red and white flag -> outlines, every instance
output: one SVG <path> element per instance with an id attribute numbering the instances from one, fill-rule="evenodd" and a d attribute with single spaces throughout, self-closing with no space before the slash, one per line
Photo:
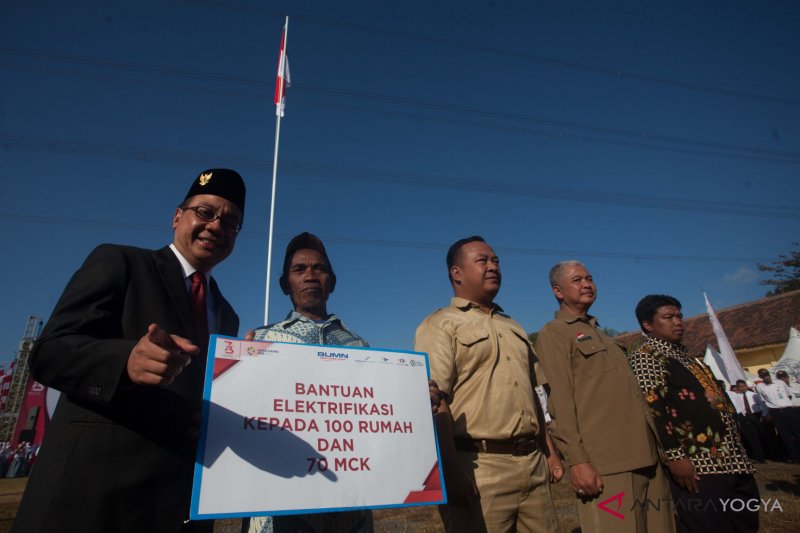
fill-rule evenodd
<path id="1" fill-rule="evenodd" d="M 284 117 L 285 103 L 285 89 L 291 86 L 288 58 L 286 52 L 286 46 L 288 30 L 288 16 L 282 33 L 275 93 L 274 102 L 276 106 L 276 115 L 280 117 Z"/>

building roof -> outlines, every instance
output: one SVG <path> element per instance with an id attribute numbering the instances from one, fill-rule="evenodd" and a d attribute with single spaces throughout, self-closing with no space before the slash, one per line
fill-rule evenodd
<path id="1" fill-rule="evenodd" d="M 772 345 L 786 344 L 791 326 L 800 329 L 800 289 L 775 296 L 772 296 L 726 308 L 715 310 L 721 324 L 734 351 L 738 351 Z M 708 315 L 705 313 L 685 319 L 683 341 L 691 355 L 702 357 L 705 353 L 707 344 L 711 344 L 716 350 L 718 347 Z M 616 340 L 629 348 L 639 344 L 641 337 L 639 330 L 617 336 Z"/>

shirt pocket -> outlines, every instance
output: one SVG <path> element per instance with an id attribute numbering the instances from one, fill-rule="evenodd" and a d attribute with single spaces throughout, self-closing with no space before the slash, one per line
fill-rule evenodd
<path id="1" fill-rule="evenodd" d="M 587 376 L 595 376 L 601 374 L 614 368 L 613 364 L 604 344 L 596 339 L 590 339 L 589 341 L 577 342 L 577 348 L 579 353 L 576 371 Z"/>
<path id="2" fill-rule="evenodd" d="M 484 365 L 492 362 L 492 344 L 489 330 L 482 328 L 472 328 L 462 331 L 458 331 L 455 336 L 456 342 L 456 364 L 459 375 L 467 374 Z"/>

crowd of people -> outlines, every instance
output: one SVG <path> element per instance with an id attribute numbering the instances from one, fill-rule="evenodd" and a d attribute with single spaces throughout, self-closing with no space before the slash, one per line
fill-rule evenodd
<path id="1" fill-rule="evenodd" d="M 28 476 L 35 461 L 40 446 L 33 446 L 30 442 L 24 441 L 20 441 L 15 448 L 8 442 L 4 442 L 0 443 L 0 477 L 4 477 L 11 478 Z"/>
<path id="2" fill-rule="evenodd" d="M 777 381 L 773 380 L 772 374 L 766 369 L 759 369 L 758 374 L 759 380 L 752 385 L 741 379 L 731 386 L 728 394 L 735 408 L 743 440 L 749 455 L 756 463 L 763 463 L 768 459 L 800 464 L 800 383 L 791 381 L 789 374 L 784 370 L 778 370 L 775 374 Z"/>
<path id="3" fill-rule="evenodd" d="M 680 302 L 669 295 L 649 294 L 635 308 L 644 343 L 630 354 L 605 334 L 590 310 L 597 297 L 597 287 L 587 267 L 578 261 L 559 261 L 541 281 L 549 283 L 558 306 L 553 320 L 542 328 L 534 348 L 525 330 L 495 302 L 502 280 L 499 257 L 482 237 L 458 239 L 444 258 L 453 295 L 449 304 L 424 318 L 415 332 L 414 348 L 429 355 L 431 405 L 438 436 L 448 503 L 438 508 L 447 532 L 554 532 L 559 526 L 549 486 L 569 474 L 583 532 L 757 531 L 759 516 L 750 506 L 732 511 L 717 504 L 721 499 L 759 499 L 753 466 L 742 443 L 740 426 L 756 421 L 754 391 L 738 392 L 747 402 L 738 416 L 739 396 L 729 397 L 706 365 L 689 356 L 682 344 L 683 320 Z M 173 216 L 173 243 L 157 251 L 107 244 L 95 249 L 68 283 L 30 357 L 33 379 L 63 391 L 11 531 L 108 531 L 211 532 L 214 521 L 188 521 L 208 334 L 238 335 L 239 319 L 210 274 L 232 251 L 244 218 L 245 186 L 240 174 L 228 169 L 211 169 L 198 174 Z M 348 346 L 369 346 L 327 307 L 329 297 L 336 287 L 336 276 L 321 239 L 305 232 L 292 239 L 286 250 L 279 285 L 292 304 L 285 320 L 248 331 L 246 339 Z M 247 518 L 241 528 L 251 533 L 316 532 L 372 532 L 374 523 L 368 509 L 348 512 Z M 797 408 L 785 404 L 797 391 L 771 386 L 766 376 L 755 390 L 795 461 L 798 456 Z"/>

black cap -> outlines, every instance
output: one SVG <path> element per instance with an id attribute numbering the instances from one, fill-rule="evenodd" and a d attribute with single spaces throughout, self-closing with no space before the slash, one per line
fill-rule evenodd
<path id="1" fill-rule="evenodd" d="M 308 232 L 304 232 L 293 237 L 287 246 L 283 266 L 282 274 L 279 281 L 284 294 L 289 294 L 288 277 L 288 273 L 293 255 L 298 251 L 304 249 L 308 249 L 316 251 L 322 255 L 328 264 L 331 280 L 331 288 L 330 292 L 333 292 L 336 282 L 336 277 L 322 241 L 316 236 Z"/>
<path id="2" fill-rule="evenodd" d="M 185 197 L 184 201 L 193 196 L 203 194 L 215 195 L 223 198 L 229 201 L 238 207 L 244 218 L 246 189 L 242 178 L 236 171 L 228 169 L 209 169 L 199 174 L 192 184 Z"/>

